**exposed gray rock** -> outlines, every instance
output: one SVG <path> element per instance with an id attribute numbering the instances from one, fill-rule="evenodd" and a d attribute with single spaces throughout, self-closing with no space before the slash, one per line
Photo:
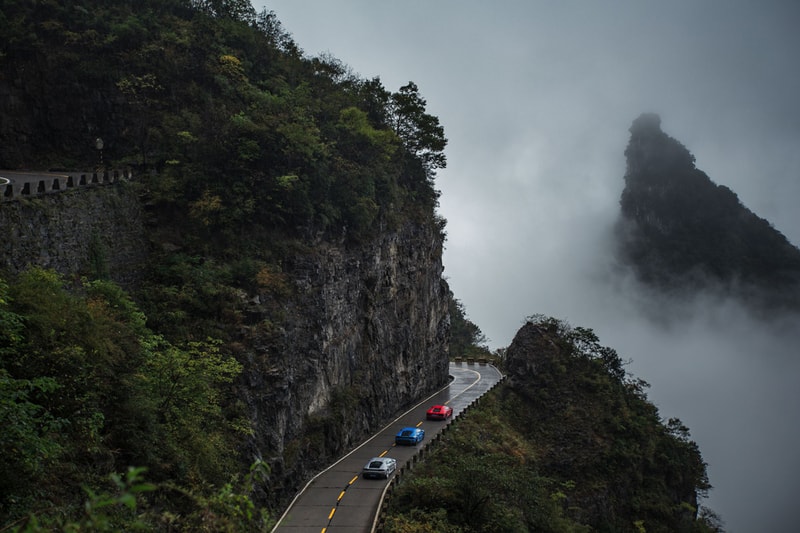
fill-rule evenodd
<path id="1" fill-rule="evenodd" d="M 249 363 L 242 392 L 250 409 L 257 433 L 251 443 L 253 455 L 269 460 L 273 469 L 270 499 L 290 497 L 319 468 L 358 443 L 404 407 L 446 383 L 448 376 L 449 315 L 448 308 L 449 289 L 442 278 L 442 237 L 435 229 L 409 225 L 399 232 L 383 234 L 377 241 L 352 250 L 328 244 L 319 244 L 312 255 L 297 258 L 289 271 L 298 293 L 286 310 L 286 320 L 281 330 L 270 332 L 258 327 L 248 331 Z"/>

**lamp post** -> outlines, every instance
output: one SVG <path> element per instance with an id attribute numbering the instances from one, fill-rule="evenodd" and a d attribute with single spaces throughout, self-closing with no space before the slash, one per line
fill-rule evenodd
<path id="1" fill-rule="evenodd" d="M 98 137 L 95 141 L 95 146 L 99 153 L 99 166 L 98 170 L 102 171 L 103 169 L 103 151 L 104 143 L 102 139 L 103 138 Z"/>

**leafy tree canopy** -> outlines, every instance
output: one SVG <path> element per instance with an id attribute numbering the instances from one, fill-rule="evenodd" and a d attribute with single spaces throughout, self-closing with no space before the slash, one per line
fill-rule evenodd
<path id="1" fill-rule="evenodd" d="M 178 222 L 194 206 L 205 203 L 201 220 L 223 243 L 246 227 L 262 226 L 294 235 L 325 232 L 358 240 L 372 235 L 378 218 L 390 224 L 406 219 L 430 218 L 439 194 L 432 185 L 436 170 L 445 166 L 446 138 L 437 118 L 426 111 L 426 101 L 413 81 L 391 93 L 377 79 L 363 80 L 333 57 L 307 58 L 271 11 L 256 12 L 247 0 L 180 0 L 113 3 L 89 0 L 64 3 L 48 0 L 41 2 L 11 1 L 0 7 L 6 37 L 0 45 L 0 61 L 8 89 L 22 105 L 6 109 L 0 136 L 0 167 L 91 168 L 99 161 L 94 139 L 104 139 L 103 159 L 110 166 L 136 166 L 153 199 Z M 286 187 L 285 176 L 295 176 L 292 187 Z"/>
<path id="2" fill-rule="evenodd" d="M 231 473 L 237 471 L 235 450 L 241 438 L 251 431 L 248 424 L 227 398 L 232 380 L 241 373 L 241 365 L 212 340 L 175 345 L 147 329 L 144 315 L 120 288 L 107 281 L 86 282 L 70 288 L 56 272 L 32 268 L 9 283 L 0 277 L 0 424 L 0 526 L 23 519 L 31 509 L 40 513 L 35 523 L 56 527 L 66 517 L 78 516 L 82 501 L 75 487 L 103 487 L 108 476 L 134 465 L 147 468 L 149 479 L 170 485 L 200 499 L 231 481 Z M 201 513 L 201 508 L 182 504 L 159 490 L 152 496 L 164 512 Z M 112 529 L 125 530 L 126 517 L 114 517 Z M 146 520 L 154 523 L 162 519 L 156 510 Z"/>

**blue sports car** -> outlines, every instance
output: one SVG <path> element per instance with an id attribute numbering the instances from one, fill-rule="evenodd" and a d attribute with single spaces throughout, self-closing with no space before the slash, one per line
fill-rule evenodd
<path id="1" fill-rule="evenodd" d="M 395 436 L 395 443 L 399 445 L 414 445 L 420 442 L 424 439 L 424 430 L 414 427 L 405 427 Z"/>

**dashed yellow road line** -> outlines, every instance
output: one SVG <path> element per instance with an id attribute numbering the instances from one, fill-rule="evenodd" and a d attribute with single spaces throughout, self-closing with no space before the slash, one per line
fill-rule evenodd
<path id="1" fill-rule="evenodd" d="M 336 507 L 333 507 L 331 510 L 330 515 L 329 513 L 328 520 L 331 521 L 336 511 Z"/>
<path id="2" fill-rule="evenodd" d="M 420 427 L 423 423 L 423 421 L 421 421 L 415 425 L 417 426 L 415 427 Z"/>
<path id="3" fill-rule="evenodd" d="M 384 457 L 388 452 L 388 450 L 386 450 L 382 452 L 379 456 L 380 457 Z"/>
<path id="4" fill-rule="evenodd" d="M 340 502 L 344 496 L 345 495 L 345 491 L 341 491 L 340 494 L 337 499 L 337 502 Z"/>
<path id="5" fill-rule="evenodd" d="M 357 475 L 353 477 L 348 484 L 349 485 L 351 485 L 360 477 Z"/>

